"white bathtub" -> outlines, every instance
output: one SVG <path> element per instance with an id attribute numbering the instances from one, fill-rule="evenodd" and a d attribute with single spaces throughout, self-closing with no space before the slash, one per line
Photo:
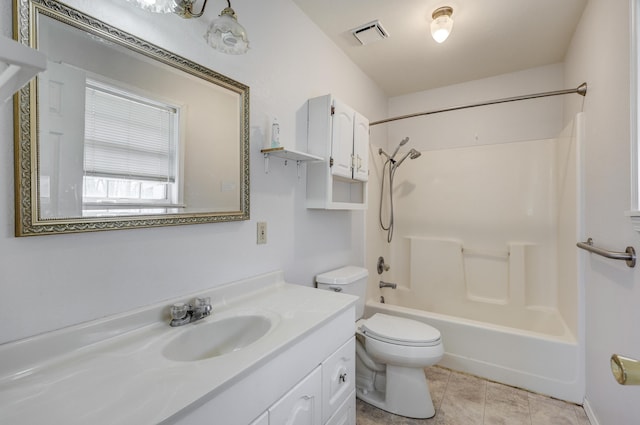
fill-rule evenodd
<path id="1" fill-rule="evenodd" d="M 555 325 L 553 334 L 521 329 L 435 313 L 369 300 L 365 309 L 365 318 L 377 313 L 384 313 L 414 319 L 428 324 L 436 328 L 441 332 L 446 355 L 438 365 L 465 372 L 499 382 L 576 403 L 582 404 L 584 382 L 583 363 L 576 340 L 561 320 Z"/>

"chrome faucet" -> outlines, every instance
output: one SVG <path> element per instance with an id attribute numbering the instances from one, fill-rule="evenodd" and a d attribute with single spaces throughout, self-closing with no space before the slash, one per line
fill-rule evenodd
<path id="1" fill-rule="evenodd" d="M 170 326 L 175 327 L 180 326 L 197 321 L 211 314 L 212 308 L 210 301 L 210 297 L 203 298 L 195 298 L 192 304 L 178 303 L 171 305 L 171 319 Z"/>
<path id="2" fill-rule="evenodd" d="M 381 280 L 379 283 L 379 288 L 383 288 L 387 287 L 389 288 L 396 289 L 397 285 L 396 283 L 391 283 L 385 282 Z"/>

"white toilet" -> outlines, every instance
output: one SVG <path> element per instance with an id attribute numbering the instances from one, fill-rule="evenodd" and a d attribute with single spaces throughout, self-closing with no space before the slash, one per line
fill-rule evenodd
<path id="1" fill-rule="evenodd" d="M 420 419 L 434 417 L 435 411 L 423 368 L 435 364 L 442 358 L 444 351 L 439 330 L 415 320 L 377 313 L 367 319 L 363 319 L 368 272 L 363 267 L 347 266 L 316 276 L 317 288 L 355 295 L 359 297 L 356 307 L 356 394 L 358 398 L 381 409 L 402 416 Z"/>

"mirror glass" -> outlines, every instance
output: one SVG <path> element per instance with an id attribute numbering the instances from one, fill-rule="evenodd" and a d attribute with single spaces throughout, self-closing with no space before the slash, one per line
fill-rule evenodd
<path id="1" fill-rule="evenodd" d="M 17 19 L 21 41 L 45 53 L 48 59 L 47 69 L 17 94 L 16 135 L 16 232 L 18 236 L 241 220 L 249 218 L 249 183 L 248 158 L 249 88 L 244 85 L 54 1 L 20 0 Z"/>

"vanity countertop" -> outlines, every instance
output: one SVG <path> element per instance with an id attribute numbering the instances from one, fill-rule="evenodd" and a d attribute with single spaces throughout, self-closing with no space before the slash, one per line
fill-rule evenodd
<path id="1" fill-rule="evenodd" d="M 203 399 L 212 399 L 304 337 L 353 305 L 356 297 L 285 283 L 281 271 L 234 283 L 118 316 L 80 325 L 0 346 L 0 423 L 15 424 L 57 423 L 72 424 L 158 424 L 188 407 L 201 403 Z M 263 338 L 235 352 L 198 361 L 175 361 L 167 359 L 162 353 L 164 346 L 187 328 L 236 314 L 263 314 L 272 318 L 276 324 Z M 167 307 L 173 303 L 188 300 L 195 296 L 211 296 L 214 314 L 198 322 L 175 328 L 168 326 Z"/>

